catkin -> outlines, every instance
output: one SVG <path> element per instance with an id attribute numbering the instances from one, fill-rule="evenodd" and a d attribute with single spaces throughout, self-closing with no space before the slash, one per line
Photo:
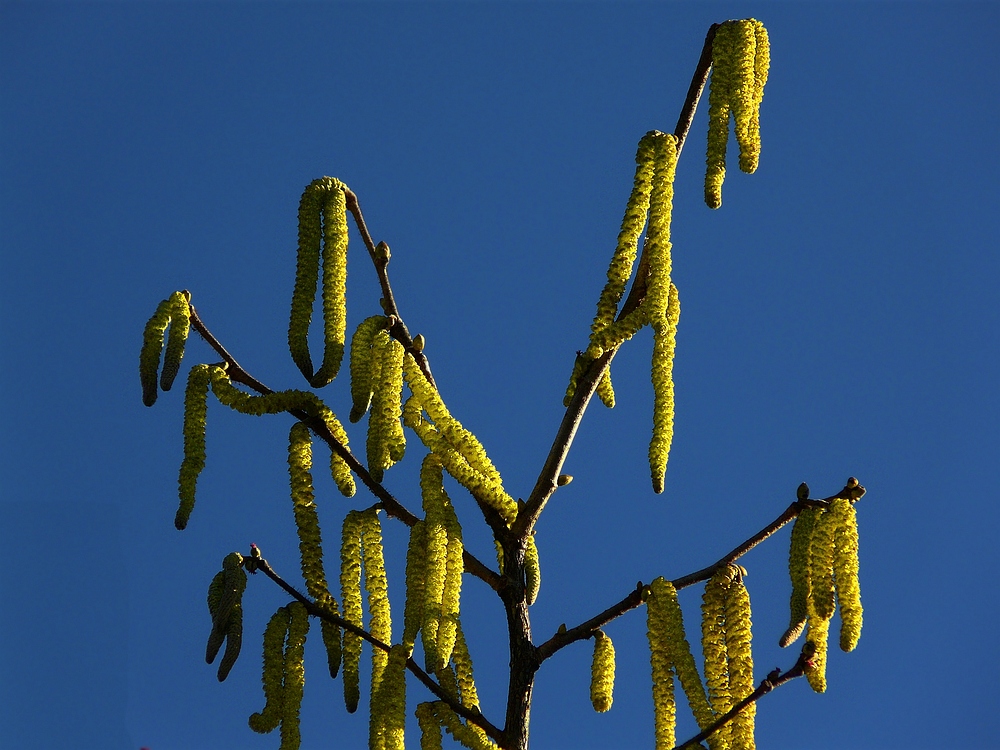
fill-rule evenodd
<path id="1" fill-rule="evenodd" d="M 679 294 L 675 285 L 671 284 L 665 316 L 653 320 L 654 344 L 652 357 L 651 376 L 654 393 L 653 426 L 649 449 L 649 461 L 654 492 L 663 493 L 665 486 L 665 474 L 672 444 L 674 420 L 674 400 L 673 363 L 676 347 L 676 337 L 680 312 Z"/>
<path id="2" fill-rule="evenodd" d="M 728 659 L 729 688 L 734 705 L 751 694 L 755 690 L 751 641 L 751 614 L 749 594 L 742 580 L 742 575 L 738 575 L 729 587 L 725 604 L 726 628 L 726 644 Z M 739 712 L 731 723 L 731 747 L 735 750 L 753 750 L 755 746 L 754 732 L 756 704 L 752 703 Z"/>
<path id="3" fill-rule="evenodd" d="M 713 42 L 711 78 L 709 90 L 709 125 L 707 145 L 705 191 L 706 204 L 711 208 L 716 209 L 722 205 L 721 193 L 726 169 L 726 156 L 729 127 L 731 93 L 734 83 L 733 79 L 732 62 L 734 54 L 732 38 L 734 29 L 731 24 L 723 23 L 716 30 Z"/>
<path id="4" fill-rule="evenodd" d="M 537 547 L 533 533 L 527 540 L 526 544 L 524 561 L 525 575 L 525 591 L 526 601 L 529 606 L 533 605 L 537 598 L 540 588 L 541 580 L 539 558 Z"/>
<path id="5" fill-rule="evenodd" d="M 371 402 L 373 391 L 372 373 L 373 359 L 372 345 L 375 334 L 385 326 L 387 320 L 384 316 L 376 315 L 365 319 L 359 324 L 352 337 L 350 355 L 351 390 L 353 403 L 349 418 L 352 423 L 358 422 L 368 410 Z"/>
<path id="6" fill-rule="evenodd" d="M 673 679 L 670 660 L 670 630 L 666 608 L 666 599 L 669 595 L 662 577 L 650 584 L 650 594 L 646 600 L 647 610 L 647 635 L 650 647 L 653 688 L 655 750 L 667 750 L 674 747 L 676 736 L 676 708 Z"/>
<path id="7" fill-rule="evenodd" d="M 459 695 L 462 705 L 476 709 L 480 707 L 478 693 L 475 685 L 473 664 L 460 622 L 456 622 L 456 633 L 455 646 L 452 652 L 452 661 L 454 665 L 457 684 L 459 689 Z"/>
<path id="8" fill-rule="evenodd" d="M 418 632 L 423 624 L 424 609 L 426 596 L 426 550 L 425 521 L 419 521 L 411 528 L 407 554 L 405 576 L 406 596 L 404 608 L 404 620 L 402 642 L 412 652 Z"/>
<path id="9" fill-rule="evenodd" d="M 615 650 L 611 640 L 603 631 L 597 630 L 594 637 L 594 650 L 593 654 L 590 692 L 591 702 L 596 712 L 606 712 L 612 707 L 615 672 Z"/>
<path id="10" fill-rule="evenodd" d="M 281 741 L 280 750 L 298 750 L 301 744 L 300 729 L 300 712 L 304 689 L 305 674 L 304 665 L 304 646 L 310 623 L 308 613 L 304 605 L 299 602 L 292 602 L 288 607 L 290 614 L 287 643 L 284 658 L 283 693 L 281 708 L 282 713 L 280 731 Z"/>
<path id="11" fill-rule="evenodd" d="M 442 702 L 435 702 L 431 704 L 435 716 L 440 725 L 460 743 L 471 750 L 499 750 L 498 746 L 487 738 L 484 733 L 476 732 L 468 725 L 462 722 L 458 715 L 448 706 Z"/>
<path id="12" fill-rule="evenodd" d="M 361 588 L 361 512 L 351 510 L 346 516 L 343 524 L 341 554 L 341 592 L 344 609 L 344 619 L 359 628 L 363 627 Z M 345 702 L 348 712 L 354 713 L 357 709 L 360 698 L 360 680 L 359 669 L 362 641 L 358 635 L 345 630 L 343 637 L 342 655 Z"/>
<path id="13" fill-rule="evenodd" d="M 289 346 L 293 361 L 313 387 L 321 387 L 330 383 L 337 374 L 343 354 L 346 329 L 346 274 L 348 237 L 347 233 L 345 185 L 336 179 L 325 177 L 312 182 L 303 193 L 299 209 L 299 236 L 296 273 L 289 327 Z M 313 373 L 308 344 L 308 336 L 321 259 L 323 268 L 322 291 L 325 347 L 323 361 L 318 371 Z"/>
<path id="14" fill-rule="evenodd" d="M 816 618 L 824 620 L 832 619 L 835 609 L 834 562 L 835 534 L 839 519 L 827 508 L 821 512 L 815 522 L 810 545 L 810 620 Z"/>
<path id="15" fill-rule="evenodd" d="M 725 566 L 706 582 L 702 606 L 702 648 L 704 660 L 705 680 L 709 700 L 714 714 L 718 716 L 727 712 L 734 705 L 730 688 L 728 668 L 729 664 L 726 637 L 726 602 L 728 589 L 732 582 L 732 568 Z M 731 724 L 726 724 L 713 735 L 713 741 L 722 747 L 729 747 L 731 738 Z"/>
<path id="16" fill-rule="evenodd" d="M 421 732 L 421 750 L 443 750 L 441 725 L 435 715 L 432 702 L 419 703 L 415 710 Z"/>
<path id="17" fill-rule="evenodd" d="M 861 633 L 863 617 L 859 582 L 858 535 L 856 512 L 850 501 L 845 498 L 837 498 L 832 503 L 830 512 L 835 514 L 838 520 L 835 535 L 834 573 L 841 622 L 840 639 L 840 648 L 846 652 L 852 651 L 857 645 Z"/>
<path id="18" fill-rule="evenodd" d="M 242 637 L 243 614 L 241 602 L 237 602 L 231 611 L 226 630 L 226 648 L 218 668 L 217 678 L 221 682 L 225 680 L 233 667 L 241 651 Z"/>
<path id="19" fill-rule="evenodd" d="M 368 593 L 368 605 L 370 620 L 368 629 L 371 635 L 387 644 L 392 643 L 391 619 L 388 590 L 382 544 L 381 530 L 377 508 L 372 508 L 362 513 L 361 528 L 361 539 L 364 564 L 365 586 Z M 382 649 L 372 648 L 372 685 L 376 686 L 380 682 L 389 657 Z"/>
<path id="20" fill-rule="evenodd" d="M 806 677 L 813 690 L 818 693 L 826 692 L 826 664 L 828 648 L 828 640 L 829 620 L 810 616 L 806 635 L 807 643 L 813 643 L 814 652 L 806 669 Z"/>
<path id="21" fill-rule="evenodd" d="M 178 483 L 179 493 L 179 506 L 175 518 L 175 527 L 182 531 L 186 526 L 194 507 L 197 480 L 205 465 L 206 458 L 205 447 L 205 437 L 207 414 L 207 397 L 209 381 L 209 367 L 205 365 L 196 365 L 189 373 L 185 394 L 185 402 L 183 426 L 183 436 L 184 456 L 180 467 Z"/>
<path id="22" fill-rule="evenodd" d="M 402 458 L 405 451 L 405 438 L 400 421 L 401 408 L 403 346 L 397 341 L 389 337 L 387 332 L 381 330 L 376 332 L 373 342 L 371 373 L 374 391 L 371 401 L 367 447 L 368 466 L 369 472 L 376 481 L 381 481 L 384 471 Z"/>
<path id="23" fill-rule="evenodd" d="M 256 733 L 268 733 L 277 728 L 283 715 L 284 687 L 284 644 L 288 630 L 291 614 L 287 606 L 278 609 L 270 619 L 266 627 L 263 639 L 263 657 L 262 678 L 265 706 L 262 711 L 251 715 L 249 719 L 249 727 Z"/>
<path id="24" fill-rule="evenodd" d="M 425 518 L 425 595 L 423 611 L 422 642 L 428 671 L 437 672 L 449 662 L 450 650 L 444 654 L 445 645 L 440 639 L 442 624 L 447 617 L 445 598 L 448 585 L 449 541 L 447 510 L 451 503 L 443 487 L 442 462 L 436 454 L 430 453 L 425 458 L 421 466 L 420 482 Z"/>
<path id="25" fill-rule="evenodd" d="M 164 350 L 162 369 L 160 380 L 160 386 L 163 391 L 169 391 L 179 371 L 190 329 L 190 307 L 189 303 L 190 295 L 186 292 L 174 292 L 170 298 L 170 324 L 165 351 Z"/>
<path id="26" fill-rule="evenodd" d="M 810 553 L 812 534 L 817 519 L 822 510 L 818 508 L 806 508 L 801 511 L 796 519 L 791 533 L 789 557 L 789 570 L 792 587 L 790 603 L 790 625 L 778 642 L 783 649 L 798 639 L 805 627 L 808 614 L 809 600 L 811 596 L 810 575 L 811 566 Z"/>
<path id="27" fill-rule="evenodd" d="M 370 733 L 369 746 L 370 750 L 404 750 L 405 710 L 405 673 L 408 650 L 405 646 L 397 644 L 392 646 L 387 658 L 387 664 L 377 688 L 373 689 L 373 697 L 370 715 Z"/>
<path id="28" fill-rule="evenodd" d="M 163 367 L 159 386 L 165 391 L 169 391 L 179 370 L 190 326 L 189 317 L 189 296 L 187 292 L 174 292 L 170 297 L 160 302 L 156 310 L 146 324 L 143 335 L 143 344 L 140 351 L 139 366 L 143 403 L 147 406 L 153 406 L 158 396 L 157 386 L 158 372 L 162 353 L 163 357 Z M 170 329 L 166 352 L 163 351 L 164 338 L 169 325 Z"/>

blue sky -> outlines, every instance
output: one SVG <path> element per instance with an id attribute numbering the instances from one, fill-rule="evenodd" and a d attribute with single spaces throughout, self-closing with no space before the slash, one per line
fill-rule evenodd
<path id="1" fill-rule="evenodd" d="M 986 747 L 995 742 L 997 571 L 997 253 L 998 5 L 991 3 L 93 3 L 1 3 L 0 14 L 0 453 L 3 567 L 0 577 L 0 744 L 13 748 L 276 748 L 278 737 L 250 733 L 246 716 L 260 708 L 259 633 L 284 596 L 261 576 L 247 589 L 245 651 L 226 684 L 202 660 L 209 625 L 204 593 L 223 556 L 256 542 L 279 572 L 298 581 L 297 551 L 285 476 L 286 417 L 250 420 L 216 406 L 209 414 L 208 461 L 191 524 L 182 534 L 173 528 L 181 417 L 180 389 L 143 408 L 135 369 L 142 326 L 161 298 L 186 287 L 207 324 L 251 373 L 275 388 L 303 386 L 285 347 L 299 194 L 322 174 L 340 177 L 358 194 L 375 238 L 390 243 L 395 294 L 411 331 L 424 333 L 432 365 L 450 410 L 481 438 L 515 496 L 529 493 L 557 426 L 574 351 L 583 347 L 631 183 L 635 143 L 650 128 L 671 131 L 710 23 L 756 16 L 771 32 L 772 69 L 762 108 L 762 158 L 756 175 L 729 174 L 719 212 L 701 202 L 706 118 L 702 107 L 678 168 L 673 228 L 674 276 L 683 301 L 676 362 L 677 424 L 664 496 L 651 493 L 645 459 L 650 420 L 649 334 L 638 335 L 614 362 L 618 407 L 591 407 L 566 468 L 576 480 L 556 495 L 537 527 L 544 583 L 531 616 L 537 643 L 617 602 L 641 579 L 674 578 L 710 563 L 781 513 L 804 480 L 818 497 L 833 493 L 853 474 L 869 489 L 859 508 L 865 629 L 856 653 L 832 652 L 825 696 L 795 681 L 759 703 L 760 747 Z M 613 711 L 597 716 L 588 703 L 590 643 L 569 647 L 545 664 L 535 685 L 533 748 L 652 747 L 652 716 L 644 614 L 639 610 L 608 626 L 619 656 Z M 788 617 L 787 530 L 743 559 L 753 605 L 757 678 L 796 659 L 776 646 Z M 467 578 L 462 609 L 487 717 L 502 722 L 507 656 L 502 609 L 484 585 Z M 308 647 L 303 747 L 364 747 L 368 721 L 346 714 L 315 634 Z M 376 278 L 355 236 L 349 270 L 349 326 L 378 311 Z M 386 485 L 412 509 L 420 506 L 414 479 L 421 451 L 413 441 L 409 460 L 387 474 Z M 318 499 L 331 553 L 350 503 L 321 483 Z M 492 548 L 467 497 L 454 491 L 468 546 L 486 560 Z M 388 524 L 390 590 L 400 591 L 402 526 Z M 350 409 L 346 377 L 322 393 L 336 412 Z M 191 340 L 185 363 L 217 360 L 202 342 Z M 681 596 L 690 623 L 697 622 L 699 591 Z M 411 706 L 427 694 L 411 681 Z"/>

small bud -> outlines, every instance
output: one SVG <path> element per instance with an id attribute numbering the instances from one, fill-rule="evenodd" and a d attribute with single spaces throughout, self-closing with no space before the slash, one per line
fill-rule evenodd
<path id="1" fill-rule="evenodd" d="M 859 484 L 858 479 L 852 476 L 848 478 L 846 485 L 847 489 L 852 489 L 856 488 Z"/>
<path id="2" fill-rule="evenodd" d="M 573 480 L 573 475 L 562 474 L 557 477 L 557 486 L 561 487 L 570 484 Z"/>
<path id="3" fill-rule="evenodd" d="M 423 351 L 426 342 L 425 337 L 421 334 L 419 334 L 413 338 L 412 348 L 415 352 L 419 353 Z"/>
<path id="4" fill-rule="evenodd" d="M 387 264 L 391 257 L 390 247 L 384 242 L 379 242 L 375 249 L 375 256 L 377 261 Z"/>
<path id="5" fill-rule="evenodd" d="M 809 493 L 809 486 L 804 482 L 799 485 L 797 492 L 797 499 L 801 501 L 808 499 Z"/>
<path id="6" fill-rule="evenodd" d="M 563 623 L 558 627 L 557 632 L 559 634 L 563 634 L 567 632 L 567 628 L 565 623 Z"/>

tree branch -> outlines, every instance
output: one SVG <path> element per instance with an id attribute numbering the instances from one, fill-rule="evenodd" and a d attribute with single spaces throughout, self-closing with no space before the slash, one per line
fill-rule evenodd
<path id="1" fill-rule="evenodd" d="M 278 575 L 264 558 L 252 557 L 246 559 L 251 572 L 261 571 L 290 595 L 305 606 L 310 615 L 328 621 L 349 632 L 360 637 L 375 647 L 387 652 L 391 651 L 391 646 L 376 638 L 363 629 L 317 605 Z M 480 711 L 463 705 L 453 696 L 449 694 L 415 662 L 412 657 L 408 657 L 406 665 L 410 672 L 440 700 L 448 704 L 456 714 L 480 727 L 488 735 L 499 742 L 505 738 L 503 732 L 486 719 Z"/>
<path id="2" fill-rule="evenodd" d="M 419 519 L 379 483 L 374 480 L 367 470 L 347 447 L 340 443 L 323 420 L 314 418 L 301 410 L 289 410 L 290 414 L 309 426 L 313 432 L 347 463 L 350 468 L 380 502 L 388 516 L 397 518 L 411 528 Z M 193 305 L 189 305 L 191 325 L 224 360 L 228 364 L 227 373 L 232 381 L 241 383 L 261 394 L 266 395 L 274 392 L 247 372 L 209 330 L 200 317 Z M 466 550 L 463 554 L 466 572 L 482 580 L 496 591 L 502 583 L 500 575 L 489 568 Z"/>

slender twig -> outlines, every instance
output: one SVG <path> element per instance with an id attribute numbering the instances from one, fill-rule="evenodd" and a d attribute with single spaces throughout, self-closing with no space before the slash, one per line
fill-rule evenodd
<path id="1" fill-rule="evenodd" d="M 748 706 L 755 702 L 768 693 L 793 679 L 803 676 L 809 665 L 811 656 L 805 647 L 797 660 L 790 669 L 783 673 L 777 668 L 770 673 L 752 693 L 736 704 L 711 725 L 698 734 L 685 742 L 675 746 L 675 750 L 696 745 L 710 736 L 731 721 L 738 714 Z"/>
<path id="2" fill-rule="evenodd" d="M 350 468 L 380 502 L 387 515 L 397 518 L 411 528 L 420 519 L 411 512 L 380 483 L 374 480 L 364 465 L 334 436 L 325 422 L 300 410 L 289 410 L 290 414 L 309 426 Z M 235 359 L 209 330 L 200 317 L 194 307 L 190 304 L 190 321 L 192 326 L 224 360 L 228 366 L 227 373 L 231 380 L 238 382 L 264 395 L 275 392 L 249 374 Z M 496 591 L 502 583 L 500 576 L 466 550 L 463 554 L 466 572 L 482 580 Z"/>
<path id="3" fill-rule="evenodd" d="M 714 37 L 720 24 L 712 24 L 708 30 L 701 55 L 699 60 L 675 129 L 674 134 L 677 139 L 677 153 L 679 157 L 683 145 L 692 125 L 699 101 L 703 91 L 708 81 L 709 74 L 711 69 Z"/>
<path id="4" fill-rule="evenodd" d="M 795 501 L 772 522 L 714 563 L 700 570 L 673 580 L 672 585 L 678 590 L 709 579 L 718 570 L 735 561 L 797 517 L 802 510 L 809 507 L 825 507 L 837 498 L 845 498 L 855 502 L 865 494 L 865 487 L 849 481 L 842 490 L 832 496 L 822 499 L 803 499 Z M 599 628 L 641 605 L 643 585 L 640 581 L 637 587 L 620 601 L 576 627 L 558 632 L 538 647 L 539 660 L 544 660 L 571 643 L 589 638 Z"/>
<path id="5" fill-rule="evenodd" d="M 263 558 L 249 558 L 251 572 L 261 571 L 290 595 L 305 606 L 309 614 L 332 623 L 368 642 L 373 646 L 387 652 L 391 651 L 391 645 L 387 644 L 356 625 L 316 604 L 280 577 Z M 459 715 L 467 721 L 475 724 L 495 740 L 501 741 L 505 738 L 503 732 L 486 719 L 479 710 L 462 705 L 455 697 L 450 695 L 409 656 L 406 664 L 408 669 L 439 699 L 445 702 Z"/>

